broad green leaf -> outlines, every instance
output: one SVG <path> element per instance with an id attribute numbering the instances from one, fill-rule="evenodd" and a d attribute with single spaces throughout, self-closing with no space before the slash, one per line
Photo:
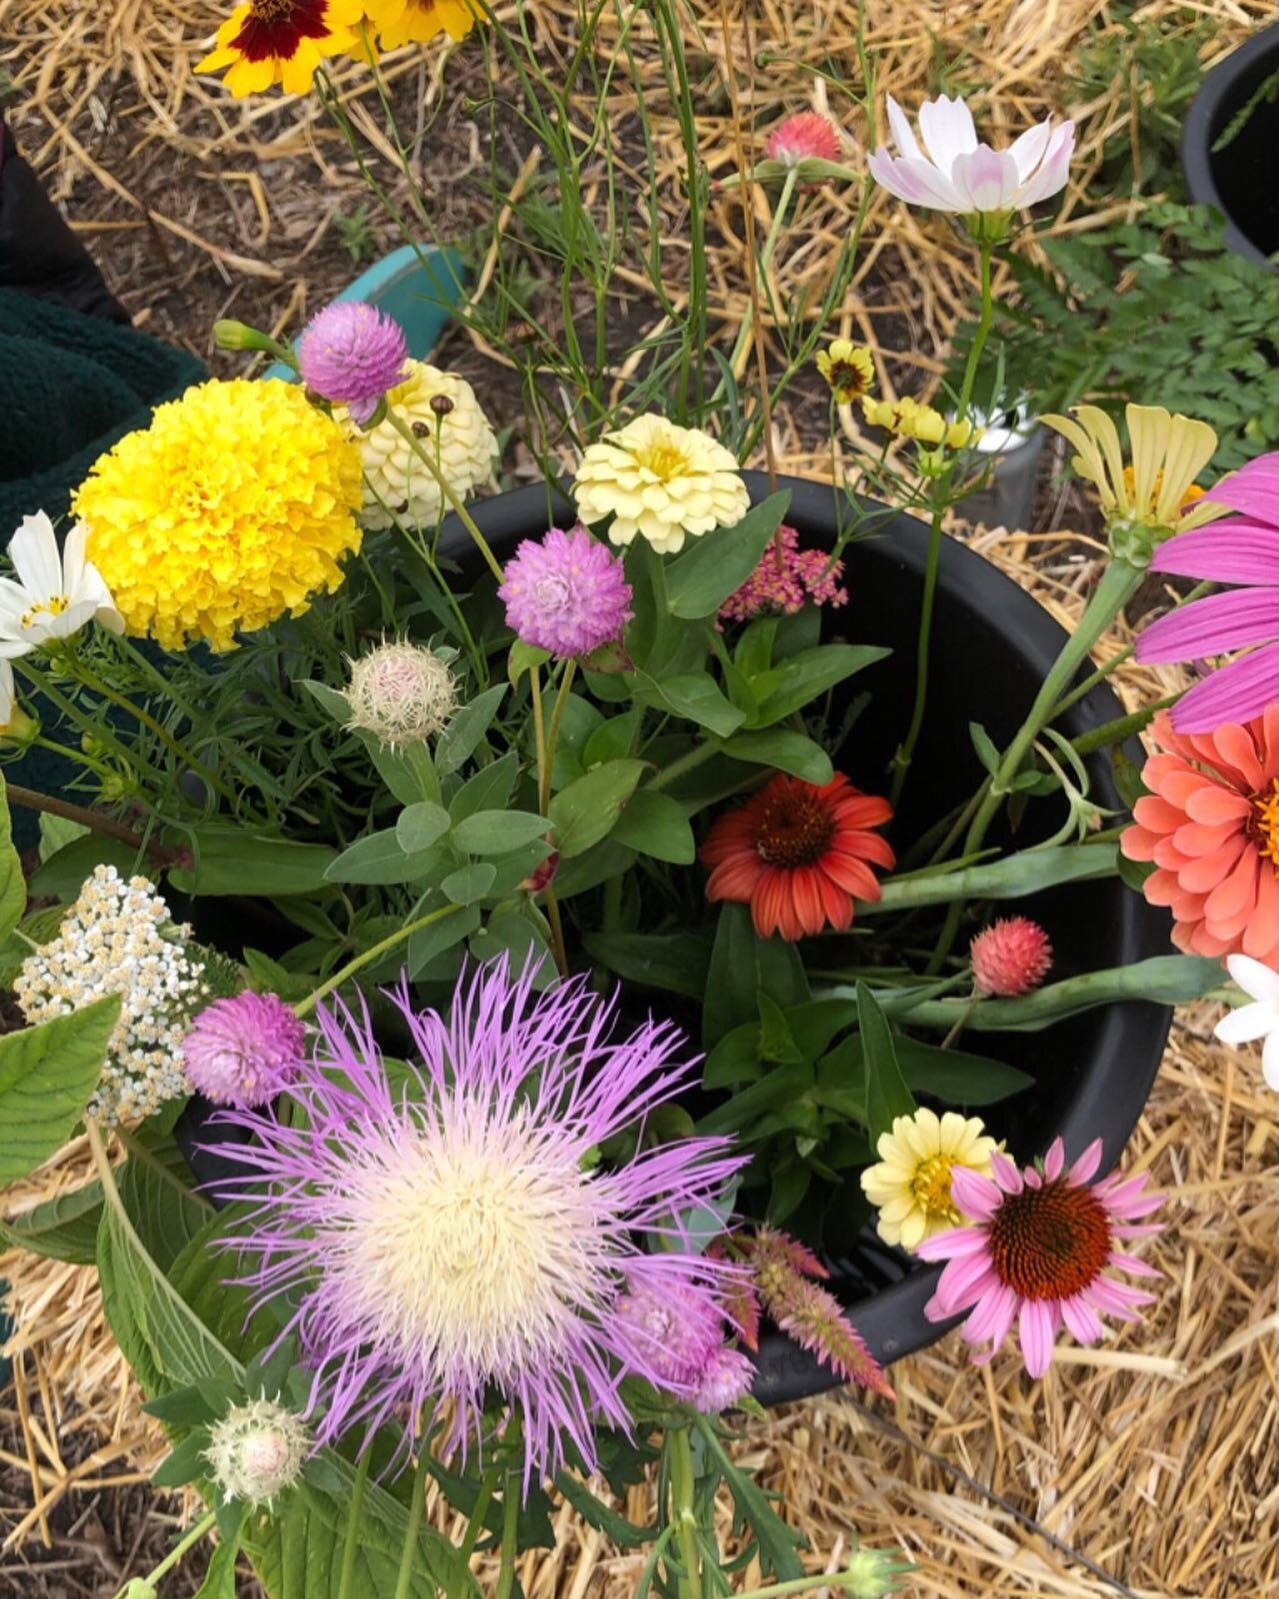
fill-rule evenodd
<path id="1" fill-rule="evenodd" d="M 241 1541 L 237 1538 L 221 1542 L 214 1548 L 207 1565 L 204 1579 L 192 1599 L 236 1599 L 235 1571 Z"/>
<path id="2" fill-rule="evenodd" d="M 410 855 L 428 851 L 450 828 L 449 812 L 432 800 L 419 800 L 405 807 L 396 821 L 395 834 L 399 847 L 405 854 Z"/>
<path id="3" fill-rule="evenodd" d="M 12 988 L 21 967 L 32 952 L 32 947 L 44 945 L 56 937 L 67 914 L 67 906 L 63 903 L 45 906 L 27 915 L 0 945 L 0 988 Z"/>
<path id="4" fill-rule="evenodd" d="M 1026 1073 L 1004 1063 L 951 1048 L 943 1049 L 898 1033 L 893 1040 L 902 1077 L 911 1092 L 926 1093 L 952 1107 L 980 1108 L 999 1102 L 1033 1085 L 1034 1079 Z M 816 1101 L 864 1122 L 866 1115 L 864 1052 L 860 1035 L 844 1041 L 820 1062 Z"/>
<path id="5" fill-rule="evenodd" d="M 480 926 L 481 912 L 474 906 L 459 907 L 448 915 L 410 935 L 404 957 L 404 967 L 409 979 L 415 981 L 432 960 L 468 937 Z"/>
<path id="6" fill-rule="evenodd" d="M 509 954 L 512 970 L 521 971 L 529 960 L 540 960 L 542 964 L 541 976 L 548 984 L 556 979 L 554 961 L 544 933 L 535 920 L 536 912 L 529 913 L 515 910 L 502 910 L 494 913 L 486 924 L 475 932 L 469 943 L 470 952 L 476 960 L 487 960 L 504 953 Z"/>
<path id="7" fill-rule="evenodd" d="M 610 718 L 592 731 L 581 752 L 581 761 L 585 771 L 598 764 L 631 755 L 643 715 L 642 710 L 634 709 L 621 715 Z"/>
<path id="8" fill-rule="evenodd" d="M 439 778 L 426 741 L 421 740 L 391 749 L 366 730 L 360 728 L 357 735 L 390 793 L 402 805 L 407 806 L 424 799 L 438 802 L 440 798 Z"/>
<path id="9" fill-rule="evenodd" d="M 507 685 L 499 684 L 482 693 L 456 711 L 436 741 L 435 764 L 438 771 L 445 775 L 457 771 L 472 756 L 487 732 L 507 691 Z"/>
<path id="10" fill-rule="evenodd" d="M 711 945 L 707 938 L 696 934 L 679 932 L 660 934 L 626 933 L 585 933 L 582 943 L 589 956 L 628 983 L 671 991 L 701 1001 L 706 992 Z"/>
<path id="11" fill-rule="evenodd" d="M 171 1139 L 152 1149 L 129 1137 L 129 1159 L 117 1170 L 116 1181 L 118 1192 L 141 1243 L 161 1271 L 168 1271 L 196 1236 L 201 1234 L 215 1213 L 208 1199 L 195 1193 L 190 1169 L 178 1147 Z"/>
<path id="12" fill-rule="evenodd" d="M 544 665 L 552 658 L 549 651 L 517 639 L 512 645 L 508 657 L 508 679 L 512 685 L 517 685 L 520 679 L 531 667 Z"/>
<path id="13" fill-rule="evenodd" d="M 735 759 L 783 771 L 809 782 L 820 785 L 830 782 L 834 773 L 830 756 L 815 741 L 796 731 L 776 728 L 767 730 L 738 732 L 724 743 L 722 753 Z"/>
<path id="14" fill-rule="evenodd" d="M 194 868 L 170 869 L 168 876 L 175 887 L 194 896 L 243 895 L 249 886 L 256 896 L 271 897 L 311 893 L 323 885 L 327 868 L 337 858 L 337 851 L 326 845 L 301 843 L 277 838 L 262 837 L 240 829 L 212 826 L 194 829 L 196 860 Z"/>
<path id="15" fill-rule="evenodd" d="M 26 904 L 26 886 L 20 859 L 12 841 L 12 821 L 3 778 L 0 776 L 0 944 L 6 939 L 20 923 Z"/>
<path id="16" fill-rule="evenodd" d="M 119 1015 L 121 995 L 109 995 L 71 1013 L 0 1037 L 0 1124 L 6 1129 L 0 1144 L 0 1183 L 7 1183 L 27 1174 L 66 1143 L 100 1079 L 111 1034 Z"/>
<path id="17" fill-rule="evenodd" d="M 756 935 L 747 907 L 730 902 L 721 908 L 708 975 L 703 1012 L 703 1048 L 710 1049 L 738 1024 L 758 1021 L 758 994 L 763 991 L 784 1008 L 807 1001 L 809 992 L 802 962 L 795 946 L 779 938 L 761 939 Z"/>
<path id="18" fill-rule="evenodd" d="M 915 1103 L 902 1075 L 897 1056 L 893 1034 L 888 1022 L 870 990 L 863 982 L 857 984 L 858 1011 L 866 1074 L 866 1113 L 868 1136 L 872 1149 L 876 1149 L 881 1135 L 892 1130 L 894 1118 L 914 1114 Z"/>
<path id="19" fill-rule="evenodd" d="M 513 750 L 499 759 L 483 767 L 465 782 L 453 797 L 448 807 L 451 818 L 455 825 L 476 812 L 489 809 L 502 809 L 508 804 L 518 775 L 518 758 Z"/>
<path id="20" fill-rule="evenodd" d="M 441 883 L 441 890 L 452 903 L 459 905 L 470 905 L 482 900 L 489 893 L 496 875 L 496 869 L 491 862 L 473 862 L 448 875 Z"/>
<path id="21" fill-rule="evenodd" d="M 969 732 L 974 750 L 984 769 L 993 777 L 997 772 L 1001 761 L 1000 753 L 984 727 L 974 720 L 969 722 Z"/>
<path id="22" fill-rule="evenodd" d="M 114 865 L 126 880 L 145 865 L 145 855 L 125 844 L 96 833 L 87 833 L 62 846 L 34 872 L 28 882 L 28 890 L 34 898 L 50 897 L 65 902 L 73 901 L 98 864 Z M 177 887 L 177 873 L 170 871 L 170 879 Z"/>
<path id="23" fill-rule="evenodd" d="M 208 1436 L 201 1432 L 193 1432 L 174 1446 L 169 1454 L 151 1474 L 151 1483 L 158 1487 L 179 1487 L 194 1482 L 208 1469 L 204 1457 L 208 1447 Z"/>
<path id="24" fill-rule="evenodd" d="M 349 723 L 351 714 L 350 704 L 346 695 L 324 683 L 311 679 L 303 679 L 298 683 L 335 722 L 344 727 Z"/>
<path id="25" fill-rule="evenodd" d="M 457 848 L 470 854 L 499 855 L 518 849 L 543 837 L 551 830 L 547 819 L 535 813 L 520 811 L 481 810 L 471 814 L 453 827 L 451 841 Z"/>
<path id="26" fill-rule="evenodd" d="M 86 835 L 90 830 L 82 824 L 69 819 L 46 812 L 40 812 L 38 816 L 39 836 L 38 855 L 41 862 L 46 861 L 66 845 Z"/>
<path id="27" fill-rule="evenodd" d="M 368 835 L 358 840 L 333 860 L 326 870 L 325 877 L 328 882 L 371 884 L 401 884 L 411 882 L 425 873 L 440 858 L 438 851 L 430 848 L 407 854 L 400 843 L 397 826 Z"/>
<path id="28" fill-rule="evenodd" d="M 668 606 L 673 615 L 689 621 L 713 616 L 727 598 L 749 578 L 759 564 L 767 546 L 786 514 L 791 498 L 788 490 L 772 494 L 748 511 L 739 522 L 699 537 L 668 569 L 666 575 Z"/>
<path id="29" fill-rule="evenodd" d="M 560 902 L 596 887 L 628 870 L 636 858 L 633 850 L 608 838 L 573 859 L 560 862 L 553 881 L 553 887 Z"/>
<path id="30" fill-rule="evenodd" d="M 888 656 L 891 652 L 881 647 L 829 644 L 803 651 L 778 663 L 766 674 L 767 694 L 757 688 L 761 706 L 752 721 L 752 727 L 766 727 L 784 719 L 843 681 Z"/>
<path id="31" fill-rule="evenodd" d="M 692 864 L 696 858 L 696 844 L 690 823 L 683 807 L 667 795 L 653 789 L 638 789 L 628 801 L 610 835 L 617 841 L 635 848 L 639 853 L 676 864 Z"/>
<path id="32" fill-rule="evenodd" d="M 93 1264 L 96 1257 L 96 1236 L 101 1215 L 102 1192 L 100 1183 L 94 1180 L 81 1187 L 58 1196 L 19 1214 L 0 1220 L 0 1239 L 6 1244 L 44 1257 L 81 1265 Z"/>
<path id="33" fill-rule="evenodd" d="M 561 856 L 567 859 L 581 854 L 609 834 L 647 767 L 645 762 L 633 758 L 603 763 L 554 796 L 549 805 L 549 819 L 554 829 L 554 842 Z"/>
<path id="34" fill-rule="evenodd" d="M 728 737 L 741 727 L 745 719 L 745 713 L 726 698 L 712 677 L 705 672 L 691 673 L 659 680 L 640 671 L 633 674 L 637 702 L 678 715 L 707 728 L 719 737 Z"/>

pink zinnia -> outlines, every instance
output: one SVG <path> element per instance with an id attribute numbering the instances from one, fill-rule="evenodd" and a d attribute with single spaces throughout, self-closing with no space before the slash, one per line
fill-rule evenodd
<path id="1" fill-rule="evenodd" d="M 1039 985 L 1052 965 L 1052 950 L 1048 936 L 1042 927 L 1026 916 L 995 920 L 972 940 L 970 954 L 974 983 L 983 993 L 1003 997 L 1016 997 Z"/>
<path id="2" fill-rule="evenodd" d="M 399 383 L 408 353 L 404 333 L 396 321 L 370 304 L 356 301 L 335 301 L 317 314 L 307 325 L 298 341 L 297 355 L 301 380 L 310 391 L 333 403 L 346 405 L 356 422 L 367 422 L 385 393 Z"/>
<path id="3" fill-rule="evenodd" d="M 1171 710 L 1172 727 L 1180 734 L 1211 733 L 1224 724 L 1251 722 L 1279 698 L 1279 451 L 1255 459 L 1208 492 L 1212 502 L 1243 514 L 1174 536 L 1157 549 L 1149 570 L 1244 587 L 1193 601 L 1151 625 L 1136 642 L 1136 659 L 1143 663 L 1185 662 L 1263 645 L 1221 669 L 1186 693 Z"/>
<path id="4" fill-rule="evenodd" d="M 515 977 L 502 956 L 460 979 L 448 1014 L 413 1009 L 405 982 L 395 997 L 419 1059 L 390 1075 L 368 1017 L 320 1007 L 315 1015 L 322 1043 L 291 1089 L 299 1126 L 253 1111 L 222 1112 L 217 1120 L 254 1136 L 216 1147 L 246 1172 L 217 1185 L 225 1197 L 251 1205 L 232 1246 L 255 1263 L 244 1279 L 259 1306 L 279 1306 L 312 1374 L 309 1411 L 321 1444 L 405 1418 L 452 1416 L 447 1448 L 474 1441 L 494 1392 L 521 1418 L 527 1482 L 558 1470 L 570 1448 L 594 1471 L 594 1427 L 631 1428 L 621 1385 L 630 1374 L 693 1399 L 625 1330 L 617 1312 L 627 1294 L 680 1304 L 701 1323 L 713 1320 L 741 1269 L 700 1251 L 684 1220 L 717 1204 L 743 1163 L 722 1139 L 698 1137 L 637 1145 L 628 1158 L 599 1160 L 599 1151 L 687 1090 L 698 1075 L 673 1025 L 649 1021 L 621 1040 L 613 1037 L 617 1007 L 578 977 L 539 993 L 537 962 Z"/>
<path id="5" fill-rule="evenodd" d="M 265 1105 L 277 1097 L 293 1080 L 304 1056 L 305 1028 L 292 1009 L 275 995 L 245 992 L 215 1001 L 196 1015 L 182 1045 L 183 1064 L 192 1086 L 215 1104 L 243 1109 Z"/>
<path id="6" fill-rule="evenodd" d="M 552 527 L 540 541 L 524 540 L 504 569 L 504 581 L 498 592 L 506 607 L 506 623 L 522 641 L 563 657 L 582 656 L 618 638 L 631 616 L 632 590 L 625 577 L 623 563 L 581 526 L 568 532 Z"/>
<path id="7" fill-rule="evenodd" d="M 1030 1376 L 1041 1378 L 1050 1366 L 1056 1336 L 1062 1324 L 1082 1344 L 1096 1343 L 1104 1333 L 1099 1311 L 1127 1321 L 1138 1321 L 1137 1308 L 1153 1302 L 1154 1297 L 1106 1274 L 1109 1267 L 1152 1278 L 1161 1273 L 1123 1251 L 1119 1241 L 1158 1232 L 1162 1226 L 1135 1222 L 1161 1205 L 1164 1195 L 1148 1191 L 1146 1173 L 1127 1178 L 1118 1172 L 1092 1184 L 1102 1158 L 1102 1140 L 1094 1140 L 1067 1171 L 1061 1137 L 1053 1141 L 1039 1170 L 1030 1165 L 1022 1171 L 999 1151 L 992 1156 L 993 1180 L 958 1165 L 952 1172 L 952 1198 L 975 1224 L 946 1231 L 920 1243 L 915 1251 L 922 1259 L 948 1261 L 934 1295 L 925 1308 L 928 1318 L 938 1322 L 968 1311 L 961 1333 L 969 1345 L 991 1347 L 972 1357 L 978 1364 L 990 1359 L 1017 1320 L 1022 1353 Z"/>
<path id="8" fill-rule="evenodd" d="M 831 561 L 829 555 L 819 550 L 798 550 L 799 535 L 796 528 L 783 524 L 752 574 L 720 607 L 720 621 L 746 622 L 760 615 L 798 613 L 807 602 L 838 608 L 848 602 L 848 591 L 839 584 L 845 566 L 841 560 Z"/>
<path id="9" fill-rule="evenodd" d="M 829 118 L 815 112 L 802 112 L 787 116 L 775 125 L 769 135 L 766 146 L 767 156 L 789 167 L 797 166 L 805 159 L 812 158 L 835 162 L 840 154 L 837 129 Z"/>

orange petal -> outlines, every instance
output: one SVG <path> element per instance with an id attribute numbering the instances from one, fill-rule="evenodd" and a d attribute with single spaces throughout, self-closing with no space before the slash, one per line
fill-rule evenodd
<path id="1" fill-rule="evenodd" d="M 1193 893 L 1207 893 L 1217 886 L 1231 869 L 1246 846 L 1246 840 L 1240 835 L 1236 835 L 1214 852 L 1191 861 L 1181 868 L 1179 874 L 1181 885 Z"/>

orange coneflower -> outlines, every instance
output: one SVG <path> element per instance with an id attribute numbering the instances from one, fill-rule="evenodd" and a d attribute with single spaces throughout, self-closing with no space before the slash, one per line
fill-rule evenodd
<path id="1" fill-rule="evenodd" d="M 706 891 L 709 901 L 728 900 L 749 904 L 756 932 L 763 938 L 775 932 L 792 941 L 826 928 L 846 929 L 853 920 L 854 898 L 872 902 L 880 899 L 880 885 L 868 862 L 889 869 L 896 863 L 891 845 L 871 830 L 892 818 L 892 809 L 886 799 L 861 793 L 842 773 L 820 786 L 778 772 L 743 805 L 716 820 L 700 852 L 703 863 L 712 868 Z"/>
<path id="2" fill-rule="evenodd" d="M 218 30 L 214 49 L 197 64 L 196 71 L 215 72 L 226 68 L 225 83 L 236 98 L 263 91 L 278 82 L 287 94 L 308 93 L 315 71 L 325 57 L 360 48 L 360 38 L 354 30 L 364 14 L 363 0 L 246 0 Z"/>

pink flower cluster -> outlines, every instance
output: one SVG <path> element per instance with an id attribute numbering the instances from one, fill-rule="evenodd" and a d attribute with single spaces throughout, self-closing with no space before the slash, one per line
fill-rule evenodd
<path id="1" fill-rule="evenodd" d="M 844 569 L 843 561 L 831 562 L 827 554 L 819 550 L 800 550 L 798 530 L 783 524 L 753 573 L 720 607 L 720 622 L 744 622 L 761 615 L 796 614 L 809 602 L 836 608 L 848 603 L 848 592 L 840 583 Z"/>

